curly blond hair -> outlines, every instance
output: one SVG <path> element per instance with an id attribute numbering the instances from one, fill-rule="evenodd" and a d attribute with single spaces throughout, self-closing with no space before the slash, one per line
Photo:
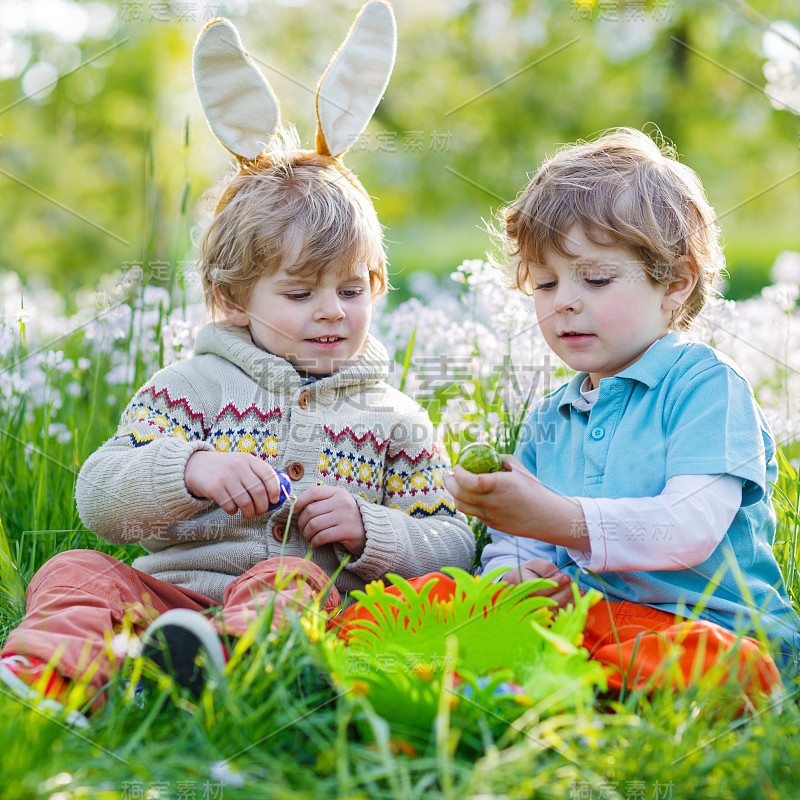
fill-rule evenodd
<path id="1" fill-rule="evenodd" d="M 283 130 L 258 158 L 241 163 L 238 173 L 222 182 L 212 197 L 218 197 L 214 215 L 200 239 L 198 265 L 207 306 L 214 317 L 220 312 L 213 290 L 215 284 L 224 299 L 241 308 L 245 307 L 259 278 L 285 268 L 290 274 L 317 280 L 328 269 L 346 269 L 367 264 L 373 298 L 385 294 L 388 288 L 387 265 L 382 229 L 370 197 L 356 177 L 339 160 L 302 149 L 294 130 Z"/>
<path id="2" fill-rule="evenodd" d="M 596 139 L 564 146 L 543 163 L 531 181 L 514 202 L 500 211 L 503 262 L 509 270 L 509 285 L 532 294 L 531 266 L 546 261 L 549 251 L 573 258 L 566 241 L 568 231 L 577 224 L 595 244 L 627 247 L 640 262 L 653 285 L 666 285 L 685 276 L 688 261 L 697 272 L 697 285 L 682 306 L 672 316 L 671 327 L 687 331 L 714 290 L 714 282 L 724 264 L 717 221 L 698 176 L 691 168 L 677 161 L 673 147 L 657 143 L 640 131 L 620 127 Z"/>

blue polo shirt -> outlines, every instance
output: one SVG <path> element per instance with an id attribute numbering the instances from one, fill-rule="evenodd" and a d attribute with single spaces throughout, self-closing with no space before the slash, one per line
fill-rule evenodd
<path id="1" fill-rule="evenodd" d="M 687 617 L 710 620 L 740 634 L 760 629 L 780 643 L 786 656 L 799 639 L 800 620 L 792 608 L 772 548 L 777 523 L 771 500 L 773 483 L 777 478 L 776 443 L 745 377 L 731 361 L 705 344 L 681 341 L 673 332 L 654 344 L 637 362 L 616 376 L 601 379 L 598 400 L 588 413 L 573 408 L 587 373 L 580 373 L 541 401 L 522 426 L 516 457 L 552 491 L 569 496 L 617 498 L 659 496 L 670 476 L 728 474 L 742 479 L 742 504 L 723 539 L 708 559 L 689 569 L 590 573 L 582 571 L 576 576 L 582 589 L 595 588 L 611 599 L 639 603 Z M 561 570 L 575 577 L 578 569 L 565 547 L 557 546 L 555 562 Z M 492 532 L 493 541 L 509 535 Z M 653 536 L 653 548 L 660 546 L 657 536 Z"/>

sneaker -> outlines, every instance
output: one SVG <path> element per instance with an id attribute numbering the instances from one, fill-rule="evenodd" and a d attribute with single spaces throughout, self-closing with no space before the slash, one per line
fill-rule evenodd
<path id="1" fill-rule="evenodd" d="M 142 636 L 142 656 L 153 662 L 163 671 L 172 676 L 177 685 L 189 691 L 195 698 L 199 697 L 205 682 L 204 669 L 217 676 L 221 676 L 227 661 L 225 649 L 212 623 L 200 613 L 186 609 L 173 609 L 162 614 L 148 627 Z"/>
<path id="2" fill-rule="evenodd" d="M 70 682 L 55 671 L 44 661 L 35 657 L 12 654 L 0 658 L 0 681 L 17 697 L 39 711 L 63 717 L 66 723 L 75 727 L 84 728 L 89 726 L 88 718 L 76 711 L 67 711 L 62 700 L 66 700 L 70 687 Z"/>

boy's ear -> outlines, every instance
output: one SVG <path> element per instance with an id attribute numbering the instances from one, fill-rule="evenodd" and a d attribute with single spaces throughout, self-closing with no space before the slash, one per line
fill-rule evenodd
<path id="1" fill-rule="evenodd" d="M 246 312 L 237 305 L 233 303 L 222 295 L 217 284 L 213 282 L 212 289 L 216 303 L 222 310 L 229 322 L 237 326 L 246 327 L 249 325 L 249 318 Z"/>
<path id="2" fill-rule="evenodd" d="M 690 256 L 683 256 L 676 262 L 678 277 L 667 285 L 662 304 L 663 310 L 675 311 L 681 307 L 688 299 L 697 284 L 698 277 L 696 264 Z"/>

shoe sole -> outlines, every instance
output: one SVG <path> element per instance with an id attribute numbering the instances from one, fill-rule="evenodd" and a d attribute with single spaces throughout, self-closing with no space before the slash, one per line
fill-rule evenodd
<path id="1" fill-rule="evenodd" d="M 4 665 L 0 664 L 0 681 L 19 699 L 36 710 L 52 716 L 63 717 L 64 723 L 77 728 L 88 728 L 90 724 L 88 718 L 76 711 L 67 711 L 64 705 L 56 700 L 44 697 L 19 678 L 14 672 Z"/>
<path id="2" fill-rule="evenodd" d="M 153 662 L 163 671 L 172 676 L 176 684 L 188 690 L 195 698 L 199 697 L 205 682 L 203 668 L 196 662 L 201 651 L 206 655 L 205 666 L 217 676 L 222 676 L 226 661 L 223 648 L 215 629 L 208 620 L 197 613 L 184 609 L 173 609 L 159 616 L 148 628 L 142 638 L 142 656 Z"/>

